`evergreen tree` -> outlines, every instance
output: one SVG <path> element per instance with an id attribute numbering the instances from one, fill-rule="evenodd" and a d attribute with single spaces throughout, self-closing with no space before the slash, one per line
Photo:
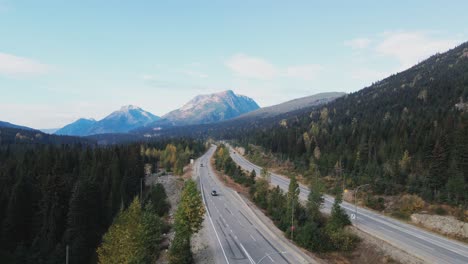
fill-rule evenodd
<path id="1" fill-rule="evenodd" d="M 342 190 L 336 194 L 334 203 L 332 207 L 331 214 L 331 216 L 327 224 L 327 228 L 332 231 L 335 231 L 340 230 L 346 226 L 351 224 L 349 217 L 341 206 L 343 193 Z"/>

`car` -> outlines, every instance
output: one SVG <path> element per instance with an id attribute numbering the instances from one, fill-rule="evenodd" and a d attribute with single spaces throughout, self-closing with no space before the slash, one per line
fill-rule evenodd
<path id="1" fill-rule="evenodd" d="M 211 195 L 214 196 L 218 196 L 218 192 L 217 194 L 216 190 L 212 190 Z"/>
<path id="2" fill-rule="evenodd" d="M 200 167 L 203 167 L 203 163 L 202 164 L 201 162 Z"/>

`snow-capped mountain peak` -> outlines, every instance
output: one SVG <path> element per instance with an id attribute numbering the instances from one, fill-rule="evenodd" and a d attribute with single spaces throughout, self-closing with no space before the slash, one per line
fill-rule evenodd
<path id="1" fill-rule="evenodd" d="M 258 109 L 259 107 L 254 100 L 246 96 L 236 94 L 231 90 L 226 90 L 226 91 L 210 94 L 196 96 L 191 100 L 180 108 L 169 113 L 163 116 L 163 120 L 178 124 L 188 124 L 211 123 L 226 120 L 251 111 Z"/>

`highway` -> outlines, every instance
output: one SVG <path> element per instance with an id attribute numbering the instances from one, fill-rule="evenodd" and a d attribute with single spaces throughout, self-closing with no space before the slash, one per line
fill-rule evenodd
<path id="1" fill-rule="evenodd" d="M 281 264 L 312 263 L 313 261 L 306 256 L 295 247 L 279 239 L 255 214 L 245 201 L 241 198 L 237 192 L 223 185 L 215 175 L 211 167 L 210 160 L 217 147 L 213 145 L 207 152 L 194 163 L 194 177 L 198 182 L 207 211 L 205 224 L 210 226 L 212 240 L 210 244 L 214 247 L 215 257 L 216 263 L 246 263 L 250 264 L 269 263 Z M 219 195 L 215 196 L 210 195 L 212 190 L 216 190 Z"/>
<path id="2" fill-rule="evenodd" d="M 360 229 L 391 244 L 396 247 L 418 258 L 427 263 L 468 264 L 468 245 L 460 242 L 451 240 L 446 238 L 386 216 L 376 213 L 364 208 L 358 207 L 358 213 L 356 219 L 352 220 L 354 225 Z M 245 170 L 250 171 L 255 170 L 258 176 L 262 168 L 247 160 L 236 152 L 230 146 L 230 154 L 233 160 Z M 284 190 L 288 191 L 289 180 L 284 176 L 270 172 L 271 176 L 271 184 L 275 186 L 277 185 Z M 329 211 L 334 201 L 333 197 L 325 195 L 324 210 Z M 305 186 L 300 184 L 300 199 L 306 200 L 310 190 Z M 355 210 L 355 206 L 347 202 L 343 202 L 342 206 L 350 216 Z"/>

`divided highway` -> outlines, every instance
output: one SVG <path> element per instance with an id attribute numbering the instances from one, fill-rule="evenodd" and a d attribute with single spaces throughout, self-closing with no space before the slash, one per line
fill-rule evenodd
<path id="1" fill-rule="evenodd" d="M 207 211 L 205 224 L 209 225 L 211 236 L 213 240 L 211 244 L 214 248 L 216 263 L 246 263 L 250 264 L 269 263 L 282 264 L 310 263 L 314 262 L 306 256 L 295 247 L 277 238 L 275 234 L 259 219 L 252 210 L 236 192 L 224 186 L 215 175 L 210 164 L 210 160 L 217 147 L 213 146 L 206 153 L 194 163 L 194 172 L 199 184 Z M 211 190 L 217 190 L 218 196 L 211 196 Z"/>
<path id="2" fill-rule="evenodd" d="M 386 241 L 394 246 L 403 250 L 410 254 L 415 256 L 428 263 L 464 264 L 468 263 L 468 245 L 455 241 L 446 238 L 391 218 L 382 215 L 363 208 L 358 207 L 358 211 L 357 218 L 353 220 L 353 224 L 362 230 L 370 234 Z M 233 160 L 245 170 L 250 171 L 255 170 L 258 176 L 262 168 L 247 160 L 230 148 L 230 154 Z M 283 176 L 271 172 L 271 185 L 277 185 L 287 192 L 290 180 Z M 325 195 L 324 210 L 330 210 L 334 200 L 332 196 Z M 300 184 L 300 198 L 306 200 L 310 190 L 305 186 Z M 354 205 L 343 201 L 342 206 L 348 214 L 354 213 Z"/>

